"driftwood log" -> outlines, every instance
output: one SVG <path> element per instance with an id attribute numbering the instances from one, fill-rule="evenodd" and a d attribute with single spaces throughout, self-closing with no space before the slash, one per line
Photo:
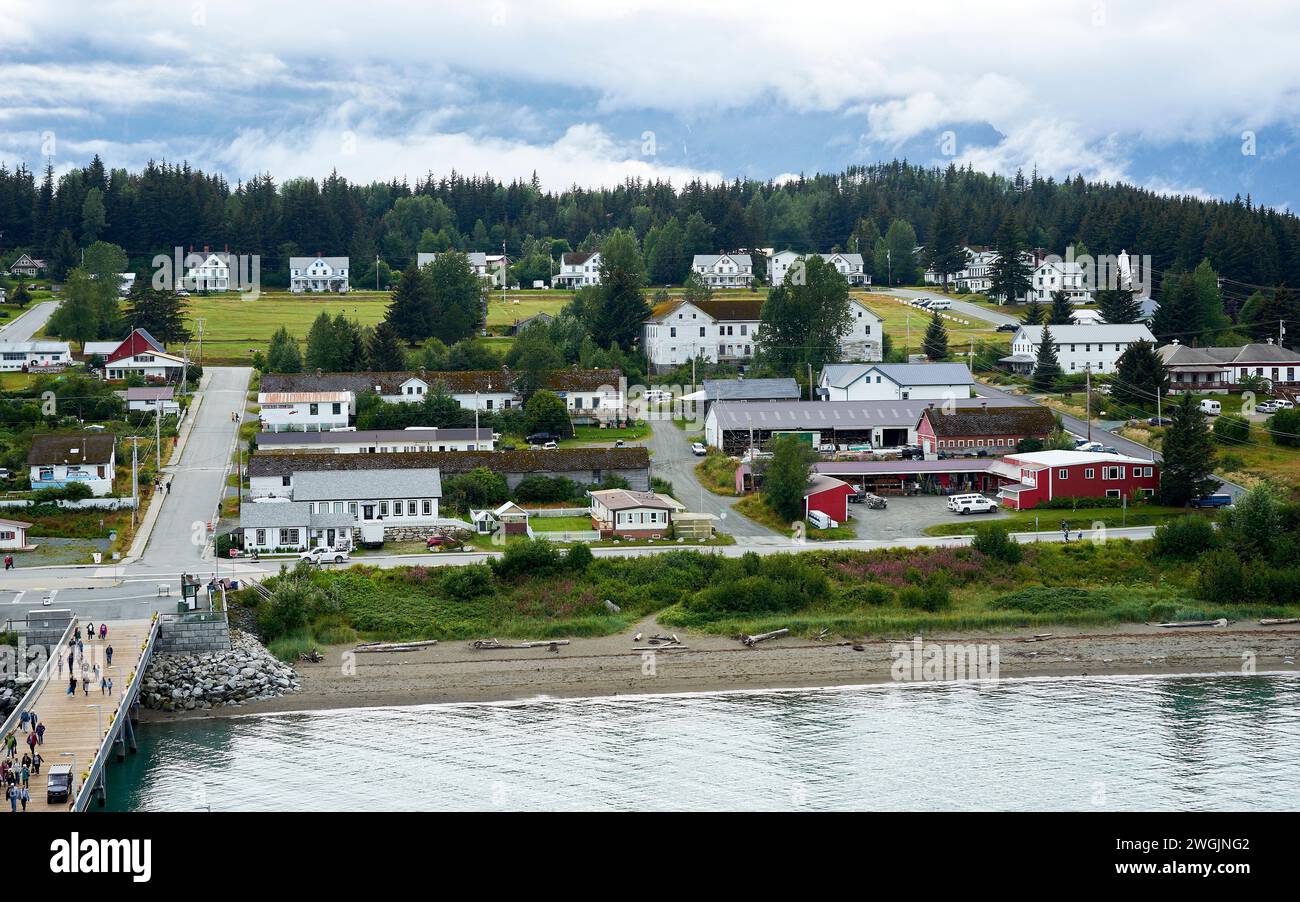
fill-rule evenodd
<path id="1" fill-rule="evenodd" d="M 745 646 L 752 647 L 760 642 L 787 635 L 789 631 L 788 627 L 756 635 L 744 635 L 740 637 L 740 640 Z"/>
<path id="2" fill-rule="evenodd" d="M 354 651 L 358 653 L 380 653 L 410 651 L 433 646 L 438 644 L 438 640 L 421 640 L 423 641 L 386 643 L 378 642 L 365 643 L 356 646 Z"/>
<path id="3" fill-rule="evenodd" d="M 478 650 L 495 649 L 518 649 L 549 648 L 558 651 L 558 647 L 570 645 L 570 640 L 549 640 L 511 644 L 504 644 L 494 638 L 483 640 L 476 640 L 471 643 L 471 648 Z"/>
<path id="4" fill-rule="evenodd" d="M 1265 618 L 1259 620 L 1259 624 L 1263 626 L 1268 626 L 1294 624 L 1300 623 L 1300 617 L 1293 617 L 1291 618 Z"/>
<path id="5" fill-rule="evenodd" d="M 1187 621 L 1159 623 L 1155 625 L 1164 628 L 1208 627 L 1226 627 L 1230 621 L 1224 618 L 1214 620 Z"/>

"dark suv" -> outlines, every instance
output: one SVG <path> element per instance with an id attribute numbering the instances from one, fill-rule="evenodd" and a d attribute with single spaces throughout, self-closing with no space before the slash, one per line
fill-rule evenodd
<path id="1" fill-rule="evenodd" d="M 527 436 L 526 441 L 530 444 L 534 444 L 541 445 L 551 441 L 559 442 L 559 436 L 553 433 L 547 432 L 538 432 Z"/>

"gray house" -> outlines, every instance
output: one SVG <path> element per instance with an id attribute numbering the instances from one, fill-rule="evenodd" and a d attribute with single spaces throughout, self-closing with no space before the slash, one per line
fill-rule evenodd
<path id="1" fill-rule="evenodd" d="M 243 546 L 246 551 L 264 553 L 279 551 L 302 551 L 314 547 L 349 549 L 353 546 L 356 517 L 350 513 L 316 509 L 316 505 L 303 502 L 269 500 L 244 504 L 241 508 L 239 526 L 243 536 Z"/>

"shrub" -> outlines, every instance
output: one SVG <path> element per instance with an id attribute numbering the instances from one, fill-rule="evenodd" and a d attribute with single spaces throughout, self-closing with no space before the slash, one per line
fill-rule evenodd
<path id="1" fill-rule="evenodd" d="M 1199 516 L 1189 516 L 1162 524 L 1154 531 L 1152 543 L 1152 553 L 1154 557 L 1165 559 L 1190 561 L 1196 559 L 1204 552 L 1219 546 L 1219 535 L 1207 518 Z"/>
<path id="2" fill-rule="evenodd" d="M 272 641 L 304 629 L 307 623 L 307 591 L 297 583 L 287 583 L 278 587 L 270 598 L 259 609 L 257 617 L 258 627 L 265 639 Z"/>
<path id="3" fill-rule="evenodd" d="M 890 603 L 894 598 L 894 592 L 888 587 L 878 583 L 867 583 L 844 588 L 840 593 L 840 601 L 847 605 L 854 607 L 865 606 L 882 606 Z"/>
<path id="4" fill-rule="evenodd" d="M 900 591 L 898 595 L 899 603 L 906 608 L 916 610 L 923 610 L 926 603 L 926 596 L 925 592 L 921 587 L 915 586 L 907 586 Z"/>
<path id="5" fill-rule="evenodd" d="M 899 599 L 903 606 L 910 609 L 936 612 L 947 608 L 951 602 L 949 584 L 947 578 L 941 574 L 935 574 L 922 586 L 909 586 L 899 593 Z"/>
<path id="6" fill-rule="evenodd" d="M 1239 601 L 1244 597 L 1244 573 L 1240 560 L 1234 552 L 1224 547 L 1211 551 L 1202 556 L 1197 571 L 1197 594 L 1199 598 L 1214 602 Z"/>
<path id="7" fill-rule="evenodd" d="M 564 568 L 564 557 L 553 542 L 540 539 L 531 539 L 526 541 L 517 541 L 509 543 L 501 557 L 490 561 L 489 565 L 497 577 L 507 580 L 530 576 L 544 576 L 553 575 Z"/>
<path id="8" fill-rule="evenodd" d="M 1073 613 L 1097 610 L 1111 605 L 1114 601 L 1109 594 L 1101 591 L 1071 587 L 1055 587 L 1037 586 L 1023 589 L 997 598 L 991 604 L 992 608 L 1020 610 L 1030 613 Z"/>
<path id="9" fill-rule="evenodd" d="M 550 503 L 566 501 L 575 497 L 575 489 L 581 494 L 581 488 L 569 479 L 562 477 L 530 476 L 521 480 L 514 491 L 515 499 L 521 502 Z"/>
<path id="10" fill-rule="evenodd" d="M 1174 620 L 1178 611 L 1178 606 L 1171 602 L 1158 602 L 1151 605 L 1148 612 L 1149 619 L 1154 622 L 1166 622 Z"/>
<path id="11" fill-rule="evenodd" d="M 1006 526 L 999 523 L 994 522 L 982 524 L 977 528 L 972 543 L 972 548 L 990 558 L 1007 564 L 1018 564 L 1023 558 L 1023 549 L 1011 536 Z"/>
<path id="12" fill-rule="evenodd" d="M 1294 408 L 1279 411 L 1268 419 L 1268 429 L 1273 441 L 1280 445 L 1292 447 L 1300 446 L 1300 408 Z"/>
<path id="13" fill-rule="evenodd" d="M 1223 414 L 1214 421 L 1213 432 L 1218 441 L 1225 444 L 1242 444 L 1249 440 L 1250 434 L 1250 423 L 1243 417 L 1231 414 Z"/>
<path id="14" fill-rule="evenodd" d="M 594 555 L 588 546 L 578 542 L 570 547 L 566 556 L 566 562 L 570 570 L 580 573 L 585 572 L 594 560 Z"/>
<path id="15" fill-rule="evenodd" d="M 492 590 L 491 578 L 492 572 L 489 567 L 481 564 L 452 568 L 443 579 L 443 589 L 450 597 L 460 600 L 467 600 L 479 597 Z"/>

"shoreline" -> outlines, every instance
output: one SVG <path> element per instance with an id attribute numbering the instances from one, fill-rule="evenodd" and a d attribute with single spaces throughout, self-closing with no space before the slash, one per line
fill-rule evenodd
<path id="1" fill-rule="evenodd" d="M 894 648 L 913 639 L 872 639 L 852 644 L 780 637 L 749 649 L 730 637 L 677 631 L 689 649 L 644 654 L 652 649 L 631 648 L 634 633 L 672 633 L 649 618 L 626 632 L 605 637 L 574 639 L 555 654 L 545 649 L 476 651 L 460 640 L 408 652 L 351 654 L 353 645 L 329 647 L 321 664 L 295 663 L 303 687 L 299 692 L 236 706 L 185 712 L 142 711 L 142 720 L 153 722 L 237 717 L 256 714 L 447 704 L 821 688 L 924 683 L 931 680 L 893 679 Z M 1099 628 L 1054 627 L 1051 638 L 1033 642 L 1034 632 L 1023 629 L 1000 634 L 923 636 L 922 643 L 997 647 L 997 679 L 967 680 L 970 685 L 992 685 L 998 679 L 1250 673 L 1243 665 L 1250 660 L 1256 673 L 1300 673 L 1293 662 L 1300 647 L 1300 628 L 1262 627 L 1252 622 L 1213 628 L 1161 629 L 1139 624 Z"/>

